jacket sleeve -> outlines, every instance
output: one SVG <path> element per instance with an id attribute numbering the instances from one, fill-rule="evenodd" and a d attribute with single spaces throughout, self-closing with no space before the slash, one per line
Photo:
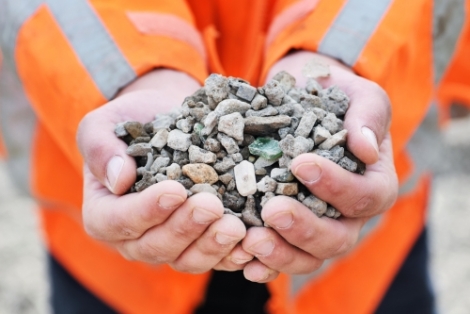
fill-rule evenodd
<path id="1" fill-rule="evenodd" d="M 206 60 L 204 47 L 200 35 L 194 25 L 192 14 L 183 0 L 173 1 L 106 1 L 102 0 L 82 1 L 78 0 L 72 1 L 51 0 L 45 3 L 39 2 L 34 12 L 19 28 L 14 49 L 17 70 L 27 96 L 40 122 L 72 163 L 81 172 L 82 161 L 75 143 L 76 130 L 81 119 L 88 112 L 102 105 L 114 97 L 119 90 L 140 76 L 155 68 L 164 67 L 184 71 L 201 82 L 206 76 Z M 39 1 L 29 1 L 31 5 Z M 13 7 L 16 1 L 11 1 Z"/>
<path id="2" fill-rule="evenodd" d="M 422 0 L 413 1 L 401 0 L 385 0 L 375 1 L 351 0 L 347 1 L 333 0 L 312 0 L 290 1 L 285 0 L 284 5 L 275 16 L 267 33 L 265 47 L 265 63 L 263 67 L 264 76 L 274 63 L 291 50 L 306 50 L 318 52 L 335 58 L 349 66 L 358 74 L 376 82 L 386 90 L 392 102 L 393 118 L 391 127 L 395 151 L 401 151 L 421 120 L 424 116 L 432 95 L 432 41 L 432 1 Z"/>

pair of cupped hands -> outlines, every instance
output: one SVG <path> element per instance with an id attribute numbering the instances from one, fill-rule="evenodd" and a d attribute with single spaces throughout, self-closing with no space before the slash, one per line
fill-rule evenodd
<path id="1" fill-rule="evenodd" d="M 181 105 L 183 99 L 199 88 L 199 83 L 184 73 L 166 69 L 158 69 L 140 78 L 125 88 L 115 99 L 86 115 L 79 126 L 77 140 L 85 162 L 83 216 L 84 228 L 90 236 L 115 248 L 124 258 L 158 265 L 167 264 L 177 271 L 192 273 L 202 273 L 212 269 L 230 271 L 243 270 L 246 279 L 260 283 L 274 280 L 281 272 L 289 274 L 308 274 L 319 268 L 324 260 L 344 254 L 355 245 L 360 231 L 367 220 L 389 209 L 396 200 L 398 187 L 389 132 L 391 115 L 390 102 L 385 92 L 376 84 L 357 75 L 333 59 L 310 52 L 291 53 L 275 64 L 267 78 L 284 69 L 296 77 L 298 86 L 304 86 L 306 79 L 301 73 L 304 66 L 313 57 L 330 65 L 330 76 L 318 80 L 324 86 L 338 85 L 350 98 L 350 107 L 345 118 L 344 126 L 348 131 L 347 148 L 367 165 L 364 175 L 349 172 L 331 161 L 314 154 L 302 154 L 292 161 L 291 171 L 313 194 L 338 209 L 343 215 L 337 220 L 325 217 L 319 218 L 303 205 L 289 197 L 277 196 L 267 202 L 260 215 L 271 228 L 261 227 L 246 228 L 239 218 L 224 213 L 222 202 L 214 195 L 202 192 L 188 198 L 184 187 L 175 181 L 162 181 L 139 193 L 124 194 L 136 180 L 136 162 L 125 153 L 127 145 L 114 134 L 115 124 L 125 121 L 149 122 L 157 114 L 166 112 Z"/>

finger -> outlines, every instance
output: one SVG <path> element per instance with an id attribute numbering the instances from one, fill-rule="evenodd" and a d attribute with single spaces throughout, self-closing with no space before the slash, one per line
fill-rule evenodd
<path id="1" fill-rule="evenodd" d="M 391 118 L 391 108 L 390 101 L 386 93 L 379 85 L 374 82 L 367 80 L 339 67 L 333 66 L 329 68 L 332 74 L 328 77 L 319 79 L 319 82 L 326 87 L 333 85 L 337 86 L 346 93 L 350 100 L 350 105 L 345 117 L 344 124 L 344 128 L 348 130 L 348 136 L 347 145 L 350 151 L 361 160 L 367 164 L 373 164 L 379 159 L 379 148 L 389 129 Z"/>
<path id="2" fill-rule="evenodd" d="M 252 260 L 253 260 L 254 256 L 245 251 L 239 242 L 232 250 L 229 255 L 223 258 L 218 264 L 214 266 L 214 269 L 219 270 L 230 271 L 234 271 L 243 269 L 246 264 Z"/>
<path id="3" fill-rule="evenodd" d="M 242 243 L 243 249 L 257 257 L 256 258 L 270 269 L 291 274 L 303 274 L 310 273 L 317 269 L 321 266 L 322 261 L 309 253 L 291 244 L 281 237 L 280 234 L 270 228 L 250 228 L 245 238 Z"/>
<path id="4" fill-rule="evenodd" d="M 288 243 L 313 256 L 320 260 L 334 257 L 343 254 L 351 249 L 357 241 L 361 229 L 366 219 L 354 219 L 341 217 L 337 220 L 326 217 L 319 218 L 308 209 L 300 203 L 288 197 L 278 197 L 274 200 L 267 202 L 262 212 L 262 217 L 266 223 L 270 226 Z M 245 242 L 259 240 L 263 236 L 255 235 L 259 237 L 253 240 L 253 235 L 248 232 Z M 270 267 L 274 267 L 269 261 L 261 260 Z M 263 235 L 267 238 L 272 238 L 272 235 Z M 275 245 L 284 245 L 281 241 Z M 287 257 L 284 262 L 291 262 Z M 280 249 L 285 250 L 282 246 Z"/>
<path id="5" fill-rule="evenodd" d="M 106 186 L 115 194 L 124 194 L 136 180 L 136 165 L 134 159 L 126 154 L 127 144 L 116 136 L 114 132 L 115 127 L 118 123 L 128 121 L 137 121 L 143 123 L 150 121 L 157 113 L 164 113 L 180 105 L 182 99 L 166 97 L 163 102 L 160 93 L 148 91 L 126 94 L 91 112 L 84 117 L 80 123 L 77 134 L 77 143 L 86 163 L 90 166 L 90 170 L 101 183 Z"/>
<path id="6" fill-rule="evenodd" d="M 173 213 L 165 222 L 150 229 L 140 239 L 124 241 L 119 250 L 125 255 L 132 259 L 155 264 L 168 263 L 174 262 L 186 248 L 203 234 L 210 224 L 222 217 L 223 213 L 223 205 L 217 197 L 211 194 L 205 193 L 198 193 L 190 198 Z"/>
<path id="7" fill-rule="evenodd" d="M 112 242 L 117 241 L 138 238 L 148 229 L 165 221 L 173 212 L 179 206 L 185 202 L 187 195 L 186 191 L 182 185 L 173 181 L 165 181 L 151 186 L 145 190 L 139 193 L 134 193 L 118 196 L 112 194 L 103 186 L 98 182 L 85 164 L 84 171 L 84 200 L 82 214 L 85 229 L 87 233 L 95 239 Z"/>
<path id="8" fill-rule="evenodd" d="M 261 283 L 265 283 L 273 280 L 277 278 L 279 274 L 279 272 L 269 268 L 258 260 L 253 260 L 246 265 L 243 271 L 245 278 L 253 282 Z"/>
<path id="9" fill-rule="evenodd" d="M 293 160 L 291 167 L 293 173 L 310 191 L 314 195 L 330 204 L 339 210 L 344 215 L 348 217 L 363 217 L 372 216 L 383 212 L 392 206 L 396 199 L 398 191 L 398 182 L 392 159 L 390 139 L 386 138 L 381 146 L 381 152 L 379 161 L 375 164 L 368 167 L 364 175 L 355 174 L 345 170 L 333 162 L 315 154 L 304 154 L 299 156 Z"/>
<path id="10" fill-rule="evenodd" d="M 201 273 L 210 270 L 232 251 L 235 246 L 246 235 L 246 229 L 241 220 L 234 216 L 226 214 L 220 219 L 211 224 L 201 237 L 191 244 L 175 261 L 170 264 L 172 268 L 181 272 L 196 273 Z"/>

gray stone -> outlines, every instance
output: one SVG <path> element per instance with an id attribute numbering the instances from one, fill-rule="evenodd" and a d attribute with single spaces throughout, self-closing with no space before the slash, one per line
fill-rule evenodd
<path id="1" fill-rule="evenodd" d="M 233 215 L 239 218 L 243 217 L 242 216 L 242 215 L 243 214 L 239 213 L 233 211 L 229 208 L 224 207 L 224 214 L 228 214 Z"/>
<path id="2" fill-rule="evenodd" d="M 286 93 L 295 86 L 296 82 L 296 79 L 292 75 L 285 71 L 280 71 L 282 72 L 278 72 L 272 79 L 278 81 L 283 89 L 285 93 Z"/>
<path id="3" fill-rule="evenodd" d="M 256 110 L 260 110 L 266 108 L 267 106 L 267 98 L 264 96 L 260 94 L 257 94 L 253 99 L 251 102 L 251 105 L 252 109 Z"/>
<path id="4" fill-rule="evenodd" d="M 307 94 L 300 96 L 300 103 L 305 110 L 308 111 L 312 111 L 314 107 L 315 108 L 319 108 L 324 110 L 328 109 L 324 102 L 320 97 L 313 95 Z"/>
<path id="5" fill-rule="evenodd" d="M 251 108 L 251 104 L 235 99 L 227 99 L 220 102 L 214 112 L 220 117 L 229 114 L 236 112 L 243 114 Z"/>
<path id="6" fill-rule="evenodd" d="M 271 198 L 275 197 L 275 194 L 272 192 L 266 192 L 262 198 L 261 199 L 260 205 L 263 207 Z"/>
<path id="7" fill-rule="evenodd" d="M 184 133 L 181 130 L 175 129 L 171 131 L 170 131 L 168 136 L 167 143 L 168 146 L 173 149 L 183 151 L 187 151 L 190 145 L 192 145 L 191 136 L 191 134 Z"/>
<path id="8" fill-rule="evenodd" d="M 185 133 L 190 133 L 195 123 L 195 119 L 192 117 L 188 116 L 187 118 L 181 119 L 176 122 L 176 127 Z"/>
<path id="9" fill-rule="evenodd" d="M 284 154 L 278 161 L 280 167 L 290 169 L 291 164 L 293 159 Z"/>
<path id="10" fill-rule="evenodd" d="M 204 145 L 204 149 L 216 153 L 220 151 L 221 149 L 221 145 L 219 141 L 217 139 L 213 138 L 209 138 L 205 140 Z"/>
<path id="11" fill-rule="evenodd" d="M 313 111 L 316 115 L 319 121 L 321 121 L 325 118 L 328 113 L 328 112 L 323 109 L 319 108 L 314 108 L 310 111 Z"/>
<path id="12" fill-rule="evenodd" d="M 292 116 L 294 112 L 294 105 L 293 103 L 289 103 L 287 104 L 283 104 L 277 107 L 276 107 L 280 115 L 283 115 Z"/>
<path id="13" fill-rule="evenodd" d="M 324 102 L 326 103 L 328 111 L 333 113 L 338 116 L 341 116 L 345 114 L 349 106 L 349 99 L 347 95 L 335 85 L 328 88 L 322 92 Z"/>
<path id="14" fill-rule="evenodd" d="M 298 136 L 308 137 L 313 128 L 314 125 L 317 120 L 317 116 L 311 111 L 307 111 L 303 116 L 300 121 L 299 125 L 295 131 L 293 135 Z"/>
<path id="15" fill-rule="evenodd" d="M 146 171 L 144 171 L 142 179 L 137 182 L 136 182 L 134 186 L 136 191 L 138 192 L 142 191 L 152 185 L 155 184 L 156 180 L 155 179 L 150 172 Z"/>
<path id="16" fill-rule="evenodd" d="M 319 94 L 323 89 L 321 85 L 315 79 L 310 77 L 307 80 L 305 88 L 308 93 L 314 95 L 319 95 Z"/>
<path id="17" fill-rule="evenodd" d="M 148 136 L 148 135 L 145 131 L 143 126 L 140 122 L 134 121 L 128 121 L 124 123 L 124 127 L 130 136 L 134 139 L 144 136 Z"/>
<path id="18" fill-rule="evenodd" d="M 275 106 L 280 106 L 285 95 L 285 92 L 283 88 L 279 82 L 275 80 L 270 80 L 264 87 L 264 91 L 265 95 L 267 98 L 269 103 Z"/>
<path id="19" fill-rule="evenodd" d="M 170 158 L 168 157 L 158 156 L 154 161 L 151 167 L 151 171 L 154 173 L 157 173 L 161 168 L 166 167 L 170 164 Z"/>
<path id="20" fill-rule="evenodd" d="M 213 111 L 209 113 L 204 120 L 204 127 L 201 132 L 201 135 L 206 136 L 212 133 L 215 127 L 217 126 L 219 117 L 220 115 L 217 113 Z"/>
<path id="21" fill-rule="evenodd" d="M 308 139 L 302 137 L 298 137 L 294 138 L 292 135 L 288 134 L 286 137 L 279 142 L 279 145 L 284 154 L 292 158 L 294 158 L 301 154 L 309 152 L 313 149 L 314 144 L 312 139 L 308 138 Z"/>
<path id="22" fill-rule="evenodd" d="M 153 133 L 157 133 L 159 129 L 169 129 L 173 126 L 175 125 L 175 118 L 169 115 L 156 115 L 154 120 L 152 121 Z"/>
<path id="23" fill-rule="evenodd" d="M 155 178 L 156 182 L 160 182 L 168 180 L 167 176 L 161 173 L 157 173 L 155 176 Z"/>
<path id="24" fill-rule="evenodd" d="M 322 126 L 320 125 L 319 125 L 315 127 L 314 130 L 313 138 L 315 145 L 318 145 L 325 141 L 327 139 L 331 137 L 331 135 L 329 131 Z"/>
<path id="25" fill-rule="evenodd" d="M 188 178 L 183 176 L 180 177 L 180 178 L 176 180 L 179 183 L 183 185 L 186 189 L 190 189 L 194 184 L 195 183 Z"/>
<path id="26" fill-rule="evenodd" d="M 246 199 L 240 195 L 237 191 L 233 190 L 225 193 L 222 197 L 222 202 L 224 207 L 229 208 L 234 211 L 239 213 L 242 209 L 245 203 Z"/>
<path id="27" fill-rule="evenodd" d="M 206 150 L 194 145 L 191 145 L 188 150 L 189 154 L 189 159 L 190 163 L 204 163 L 208 164 L 215 163 L 217 159 L 216 155 L 212 152 Z"/>
<path id="28" fill-rule="evenodd" d="M 204 87 L 206 95 L 210 97 L 217 103 L 219 103 L 227 97 L 230 90 L 228 83 L 228 79 L 222 75 L 216 74 L 211 74 L 205 81 Z"/>
<path id="29" fill-rule="evenodd" d="M 234 153 L 236 154 L 232 154 L 231 157 L 234 161 L 235 163 L 239 163 L 244 160 L 244 159 L 241 153 Z"/>
<path id="30" fill-rule="evenodd" d="M 261 110 L 248 110 L 245 115 L 247 117 L 261 117 L 274 116 L 279 114 L 278 110 L 274 107 L 270 105 L 265 108 Z"/>
<path id="31" fill-rule="evenodd" d="M 236 184 L 234 179 L 232 180 L 231 180 L 227 186 L 227 191 L 234 191 L 236 187 Z"/>
<path id="32" fill-rule="evenodd" d="M 257 190 L 263 193 L 269 192 L 273 192 L 275 191 L 277 187 L 277 183 L 275 180 L 268 176 L 264 176 L 257 184 Z"/>
<path id="33" fill-rule="evenodd" d="M 245 100 L 251 102 L 257 93 L 257 89 L 254 87 L 248 84 L 244 83 L 240 83 L 240 84 L 236 93 L 236 96 Z"/>
<path id="34" fill-rule="evenodd" d="M 289 170 L 285 168 L 274 168 L 271 170 L 270 177 L 278 182 L 286 183 L 288 182 L 292 182 L 294 179 L 294 177 L 290 170 Z"/>
<path id="35" fill-rule="evenodd" d="M 308 195 L 302 202 L 303 206 L 304 205 L 312 211 L 316 216 L 320 217 L 324 215 L 327 210 L 327 203 L 324 201 L 312 195 Z"/>
<path id="36" fill-rule="evenodd" d="M 235 165 L 235 163 L 232 158 L 228 157 L 224 157 L 223 160 L 215 163 L 214 168 L 217 172 L 222 174 L 226 172 L 230 169 L 232 169 Z"/>
<path id="37" fill-rule="evenodd" d="M 277 162 L 277 159 L 269 160 L 265 158 L 260 156 L 261 157 L 258 157 L 254 163 L 254 167 L 255 169 L 259 169 L 271 166 L 272 165 Z"/>
<path id="38" fill-rule="evenodd" d="M 282 115 L 277 116 L 269 117 L 248 117 L 244 119 L 245 123 L 245 133 L 256 135 L 269 135 L 277 131 L 281 128 L 289 126 L 291 122 L 292 118 L 288 116 Z"/>
<path id="39" fill-rule="evenodd" d="M 328 113 L 322 120 L 321 125 L 326 129 L 332 134 L 334 134 L 341 130 L 343 128 L 343 124 L 342 120 L 338 119 L 335 114 L 331 113 Z"/>
<path id="40" fill-rule="evenodd" d="M 152 146 L 148 143 L 138 143 L 130 146 L 126 149 L 126 153 L 130 156 L 134 157 L 141 156 L 147 156 L 147 154 L 152 152 Z"/>
<path id="41" fill-rule="evenodd" d="M 264 168 L 258 168 L 260 169 L 255 169 L 255 175 L 258 176 L 265 176 L 267 174 L 267 170 Z"/>
<path id="42" fill-rule="evenodd" d="M 166 175 L 169 180 L 176 180 L 180 178 L 182 174 L 182 171 L 180 165 L 176 163 L 172 163 L 171 165 L 166 167 Z"/>
<path id="43" fill-rule="evenodd" d="M 252 194 L 256 193 L 257 189 L 256 184 L 256 179 L 255 172 L 253 164 L 247 161 L 243 161 L 234 167 L 235 178 L 237 189 L 240 194 L 244 196 L 252 195 Z"/>
<path id="44" fill-rule="evenodd" d="M 129 134 L 124 125 L 125 125 L 126 122 L 122 122 L 117 124 L 116 125 L 114 131 L 114 132 L 117 137 L 124 137 L 128 135 Z"/>
<path id="45" fill-rule="evenodd" d="M 158 149 L 162 149 L 167 143 L 167 141 L 169 133 L 167 130 L 168 129 L 159 129 L 155 135 L 153 137 L 150 142 L 150 144 Z"/>
<path id="46" fill-rule="evenodd" d="M 182 166 L 189 163 L 189 156 L 188 152 L 183 152 L 178 150 L 174 150 L 173 155 L 173 162 L 176 163 L 177 163 Z"/>
<path id="47" fill-rule="evenodd" d="M 336 213 L 336 209 L 334 207 L 330 206 L 328 206 L 326 210 L 325 215 L 326 216 L 330 218 L 333 218 L 334 217 Z"/>
<path id="48" fill-rule="evenodd" d="M 353 161 L 347 157 L 343 157 L 343 158 L 339 160 L 338 165 L 339 165 L 343 168 L 351 172 L 356 172 L 357 168 L 357 163 Z"/>
<path id="49" fill-rule="evenodd" d="M 219 175 L 219 179 L 224 185 L 228 185 L 229 184 L 232 179 L 233 181 L 233 176 L 229 173 L 225 173 L 221 175 Z"/>
<path id="50" fill-rule="evenodd" d="M 217 136 L 217 138 L 220 142 L 223 147 L 224 147 L 228 154 L 232 154 L 240 152 L 239 151 L 239 147 L 237 143 L 233 138 L 226 135 L 222 133 L 218 133 Z"/>
<path id="51" fill-rule="evenodd" d="M 243 142 L 244 127 L 245 125 L 243 116 L 238 112 L 233 112 L 235 113 L 228 114 L 220 117 L 218 124 L 218 131 L 224 133 L 233 138 L 239 142 Z"/>
<path id="52" fill-rule="evenodd" d="M 326 150 L 318 149 L 314 150 L 314 153 L 327 159 L 332 161 L 333 162 L 338 163 L 341 158 L 343 158 L 344 154 L 344 148 L 339 146 L 335 146 L 330 150 Z"/>
<path id="53" fill-rule="evenodd" d="M 302 94 L 301 91 L 301 89 L 295 87 L 290 90 L 289 91 L 287 95 L 289 96 L 298 103 L 300 102 L 300 98 Z"/>
<path id="54" fill-rule="evenodd" d="M 217 196 L 217 191 L 211 185 L 206 183 L 201 183 L 203 184 L 196 184 L 191 187 L 190 190 L 193 194 L 195 194 L 203 192 L 209 193 Z"/>
<path id="55" fill-rule="evenodd" d="M 255 205 L 255 201 L 254 197 L 251 195 L 247 197 L 247 198 L 244 209 L 242 211 L 242 220 L 246 225 L 253 226 L 259 226 L 259 227 L 263 226 L 263 222 L 261 218 L 259 213 L 256 210 Z"/>
<path id="56" fill-rule="evenodd" d="M 298 184 L 296 183 L 280 183 L 280 181 L 277 185 L 275 193 L 280 195 L 284 195 L 288 196 L 297 195 L 298 193 Z"/>
<path id="57" fill-rule="evenodd" d="M 342 146 L 344 146 L 346 142 L 347 134 L 347 130 L 343 129 L 319 145 L 319 148 L 328 150 L 332 148 L 337 145 Z"/>

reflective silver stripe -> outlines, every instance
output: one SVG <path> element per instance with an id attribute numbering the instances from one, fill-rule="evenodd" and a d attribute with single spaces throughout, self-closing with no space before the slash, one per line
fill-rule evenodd
<path id="1" fill-rule="evenodd" d="M 116 94 L 118 90 L 129 83 L 136 78 L 136 74 L 119 49 L 104 26 L 94 10 L 86 0 L 46 0 L 47 3 L 54 17 L 80 60 L 105 98 L 110 99 Z"/>
<path id="2" fill-rule="evenodd" d="M 36 117 L 24 92 L 22 84 L 18 76 L 14 56 L 14 50 L 16 45 L 17 37 L 20 28 L 26 20 L 34 14 L 43 1 L 36 0 L 20 1 L 15 0 L 5 1 L 0 1 L 0 35 L 3 58 L 3 62 L 0 71 L 0 127 L 3 139 L 8 152 L 7 169 L 10 175 L 18 188 L 22 191 L 30 194 L 30 188 L 29 180 L 31 172 L 31 152 L 34 133 L 36 125 Z"/>
<path id="3" fill-rule="evenodd" d="M 343 7 L 325 36 L 320 43 L 318 52 L 331 56 L 340 60 L 349 66 L 353 66 L 356 62 L 360 54 L 386 12 L 392 0 L 377 0 L 373 1 L 365 0 L 349 0 Z"/>
<path id="4" fill-rule="evenodd" d="M 433 47 L 435 82 L 439 82 L 453 54 L 463 27 L 465 20 L 465 0 L 460 0 L 442 1 L 434 1 L 433 12 L 433 35 L 434 33 Z"/>

